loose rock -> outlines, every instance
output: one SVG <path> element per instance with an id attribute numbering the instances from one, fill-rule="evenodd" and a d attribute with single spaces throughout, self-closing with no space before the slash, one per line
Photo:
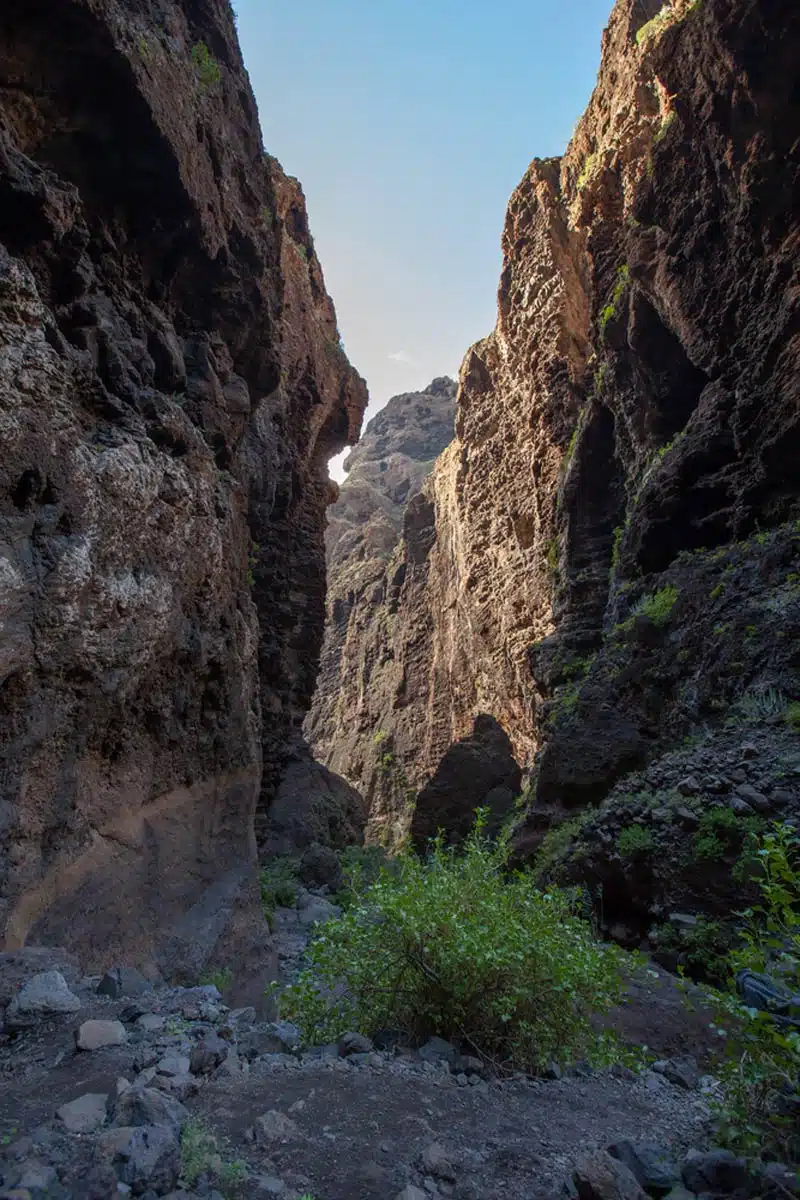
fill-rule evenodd
<path id="1" fill-rule="evenodd" d="M 105 1122 L 107 1114 L 107 1098 L 105 1093 L 88 1093 L 61 1106 L 57 1111 L 57 1115 L 69 1133 L 83 1134 L 92 1133 L 99 1129 Z"/>
<path id="2" fill-rule="evenodd" d="M 5 1024 L 11 1030 L 25 1028 L 44 1018 L 67 1015 L 79 1011 L 82 1001 L 70 990 L 61 972 L 53 970 L 40 973 L 29 979 L 11 999 L 5 1014 Z"/>
<path id="3" fill-rule="evenodd" d="M 76 1034 L 76 1044 L 78 1049 L 84 1051 L 95 1051 L 102 1048 L 126 1044 L 128 1037 L 127 1032 L 121 1021 L 111 1020 L 90 1020 L 82 1023 Z"/>

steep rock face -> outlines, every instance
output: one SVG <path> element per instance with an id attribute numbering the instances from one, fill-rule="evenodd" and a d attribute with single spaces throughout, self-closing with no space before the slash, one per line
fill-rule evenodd
<path id="1" fill-rule="evenodd" d="M 255 109 L 227 0 L 202 3 L 99 0 L 8 0 L 0 17 L 0 825 L 0 943 L 10 948 L 37 941 L 68 945 L 92 964 L 107 964 L 116 953 L 189 976 L 224 950 L 231 958 L 253 951 L 263 932 L 254 928 L 255 810 L 269 808 L 291 733 L 299 728 L 313 688 L 324 610 L 323 512 L 330 497 L 326 460 L 357 434 L 367 391 L 340 351 L 335 317 L 310 240 L 301 190 L 263 151 Z"/>
<path id="2" fill-rule="evenodd" d="M 392 598 L 400 587 L 396 560 L 406 512 L 439 454 L 453 437 L 456 383 L 444 377 L 436 379 L 422 392 L 397 395 L 369 423 L 362 438 L 344 464 L 348 472 L 337 502 L 330 509 L 326 542 L 329 578 L 326 633 L 317 690 L 305 728 L 316 757 L 357 786 L 369 806 L 376 791 L 375 771 L 383 784 L 392 776 L 387 769 L 389 746 L 381 746 L 381 732 L 394 690 L 391 663 Z M 402 792 L 405 784 L 394 778 L 395 791 Z"/>
<path id="3" fill-rule="evenodd" d="M 740 0 L 678 0 L 666 6 L 618 0 L 604 35 L 598 85 L 563 160 L 533 161 L 507 208 L 496 331 L 469 351 L 461 368 L 456 437 L 407 511 L 404 540 L 395 555 L 386 599 L 384 669 L 391 679 L 372 770 L 372 812 L 407 826 L 414 798 L 480 713 L 498 722 L 530 776 L 528 816 L 517 836 L 522 855 L 535 849 L 544 827 L 603 797 L 613 785 L 687 736 L 703 733 L 706 755 L 732 725 L 783 719 L 800 693 L 800 614 L 798 512 L 800 408 L 798 386 L 800 107 L 792 64 L 800 48 L 800 17 L 793 4 Z M 452 819 L 453 798 L 441 792 L 426 825 Z M 465 810 L 477 799 L 466 774 L 461 785 Z"/>

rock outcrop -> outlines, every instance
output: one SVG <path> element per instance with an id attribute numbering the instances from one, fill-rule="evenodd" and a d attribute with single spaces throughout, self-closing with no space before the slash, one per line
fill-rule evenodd
<path id="1" fill-rule="evenodd" d="M 404 540 L 394 555 L 384 600 L 381 705 L 363 687 L 355 714 L 362 752 L 337 768 L 355 783 L 369 776 L 372 819 L 408 826 L 415 798 L 481 713 L 503 728 L 528 778 L 528 815 L 517 833 L 521 855 L 531 854 L 548 826 L 603 799 L 613 786 L 689 737 L 702 737 L 706 757 L 733 728 L 794 726 L 800 694 L 800 393 L 798 389 L 800 110 L 792 65 L 800 49 L 800 16 L 789 0 L 677 0 L 665 6 L 618 0 L 604 35 L 598 85 L 563 159 L 535 160 L 511 199 L 506 217 L 496 330 L 468 352 L 461 368 L 455 438 L 406 512 Z M 441 791 L 425 826 L 452 819 L 453 798 Z M 797 780 L 792 776 L 784 812 L 800 811 Z M 460 785 L 464 810 L 477 800 L 466 773 Z M 378 727 L 381 745 L 367 749 L 367 730 Z M 723 789 L 712 803 L 730 806 L 734 797 Z"/>
<path id="2" fill-rule="evenodd" d="M 170 975 L 191 975 L 221 952 L 239 959 L 262 935 L 254 929 L 255 811 L 271 805 L 291 736 L 299 730 L 313 690 L 324 615 L 324 509 L 332 497 L 326 460 L 357 437 L 367 391 L 340 349 L 335 314 L 312 246 L 301 189 L 264 150 L 228 0 L 121 3 L 115 0 L 7 0 L 0 21 L 0 619 L 0 944 L 59 943 L 79 953 L 89 965 L 123 953 L 129 962 L 155 961 Z"/>
<path id="3" fill-rule="evenodd" d="M 394 683 L 391 654 L 393 600 L 403 580 L 398 572 L 406 509 L 411 506 L 437 457 L 453 437 L 456 383 L 444 377 L 436 379 L 422 392 L 397 395 L 369 423 L 362 438 L 344 464 L 348 473 L 337 502 L 330 508 L 326 545 L 329 576 L 326 631 L 317 689 L 306 724 L 306 734 L 316 757 L 356 786 L 365 799 L 371 819 L 368 836 L 376 835 L 382 823 L 374 801 L 388 788 L 396 802 L 401 802 L 407 785 L 392 767 L 391 746 L 383 743 L 393 703 Z"/>

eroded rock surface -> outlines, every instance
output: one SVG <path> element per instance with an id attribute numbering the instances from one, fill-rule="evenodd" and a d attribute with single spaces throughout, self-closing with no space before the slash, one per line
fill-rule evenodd
<path id="1" fill-rule="evenodd" d="M 727 721 L 747 729 L 787 728 L 800 693 L 800 586 L 798 347 L 798 203 L 800 112 L 791 64 L 800 47 L 800 17 L 793 4 L 741 0 L 678 0 L 664 8 L 619 0 L 608 22 L 596 90 L 563 159 L 534 160 L 507 207 L 496 330 L 468 352 L 461 369 L 455 437 L 406 511 L 403 541 L 392 559 L 393 585 L 385 594 L 380 702 L 364 687 L 363 717 L 341 772 L 353 781 L 367 779 L 372 824 L 406 825 L 416 796 L 481 713 L 498 722 L 530 779 L 529 815 L 517 838 L 523 856 L 536 850 L 543 828 L 603 799 L 611 788 L 688 737 L 723 730 Z M 795 779 L 783 812 L 800 812 Z M 439 818 L 449 820 L 454 794 L 443 795 Z M 384 740 L 370 746 L 376 726 Z"/>
<path id="2" fill-rule="evenodd" d="M 274 796 L 290 735 L 299 729 L 313 690 L 324 612 L 324 511 L 331 494 L 325 462 L 357 434 L 367 392 L 340 349 L 335 316 L 309 234 L 301 189 L 264 151 L 228 0 L 197 6 L 187 2 L 8 0 L 0 18 L 0 811 L 0 943 L 9 948 L 44 940 L 77 949 L 90 964 L 95 955 L 159 961 L 165 972 L 192 976 L 220 950 L 242 962 L 264 937 L 256 913 L 254 812 Z"/>
<path id="3" fill-rule="evenodd" d="M 397 395 L 369 423 L 362 438 L 345 463 L 348 474 L 330 511 L 326 543 L 329 577 L 326 632 L 317 690 L 305 730 L 315 756 L 356 787 L 365 799 L 370 818 L 368 836 L 386 836 L 391 842 L 407 824 L 405 815 L 385 823 L 379 811 L 380 797 L 390 790 L 393 800 L 388 810 L 405 814 L 406 781 L 393 767 L 392 749 L 385 741 L 396 702 L 396 682 L 392 656 L 394 614 L 405 568 L 400 547 L 406 515 L 439 454 L 453 437 L 456 384 L 444 376 L 436 379 L 422 392 Z"/>

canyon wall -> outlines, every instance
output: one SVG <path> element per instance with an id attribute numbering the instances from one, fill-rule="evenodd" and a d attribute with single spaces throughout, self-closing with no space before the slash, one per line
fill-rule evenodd
<path id="1" fill-rule="evenodd" d="M 317 688 L 305 731 L 316 758 L 357 786 L 375 823 L 380 821 L 373 802 L 390 781 L 389 762 L 390 746 L 384 743 L 384 718 L 390 713 L 394 688 L 392 649 L 393 606 L 400 584 L 395 563 L 401 544 L 406 510 L 432 468 L 435 459 L 453 437 L 456 383 L 444 377 L 435 380 L 422 392 L 396 395 L 368 424 L 363 437 L 344 463 L 347 474 L 336 503 L 330 507 L 326 544 L 328 571 L 327 625 Z M 404 784 L 394 777 L 394 790 L 399 798 Z"/>
<path id="2" fill-rule="evenodd" d="M 515 842 L 522 858 L 535 852 L 546 829 L 609 798 L 620 798 L 610 829 L 596 822 L 595 859 L 582 846 L 581 862 L 595 861 L 594 881 L 614 879 L 620 908 L 640 908 L 642 923 L 681 896 L 666 878 L 676 859 L 654 853 L 671 838 L 682 855 L 705 811 L 716 805 L 800 813 L 800 758 L 793 724 L 800 692 L 800 324 L 800 104 L 794 67 L 800 48 L 800 14 L 790 0 L 678 0 L 665 6 L 618 0 L 605 31 L 597 87 L 563 158 L 533 161 L 507 207 L 496 330 L 467 353 L 461 369 L 455 437 L 406 513 L 404 534 L 384 577 L 381 703 L 375 704 L 363 670 L 357 743 L 339 769 L 369 795 L 372 825 L 421 838 L 438 826 L 462 829 L 476 803 L 507 804 L 517 762 L 526 777 Z M 635 824 L 642 854 L 619 852 L 618 834 Z M 769 763 L 773 746 L 775 771 L 750 782 L 741 761 Z M 670 768 L 663 756 L 682 744 L 688 756 Z M 640 901 L 633 896 L 635 866 L 648 882 Z M 723 887 L 716 903 L 732 903 Z"/>
<path id="3" fill-rule="evenodd" d="M 56 942 L 79 952 L 91 969 L 119 956 L 191 979 L 221 955 L 240 964 L 263 951 L 263 927 L 258 925 L 254 817 L 270 809 L 291 738 L 298 732 L 313 692 L 324 614 L 324 512 L 333 495 L 326 460 L 358 435 L 367 389 L 346 360 L 309 232 L 302 190 L 265 151 L 228 1 L 7 0 L 0 16 L 0 933 L 0 946 Z"/>

